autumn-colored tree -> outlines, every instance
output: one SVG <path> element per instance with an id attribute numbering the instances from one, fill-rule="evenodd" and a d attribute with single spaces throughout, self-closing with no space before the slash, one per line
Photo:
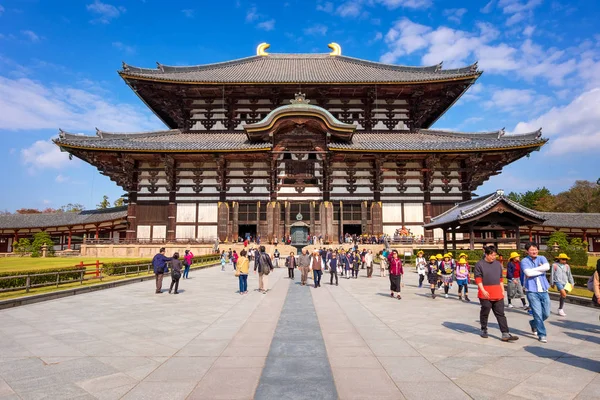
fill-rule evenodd
<path id="1" fill-rule="evenodd" d="M 63 212 L 80 212 L 84 210 L 84 206 L 82 204 L 78 203 L 69 203 L 67 204 L 62 206 L 59 210 Z"/>
<path id="2" fill-rule="evenodd" d="M 600 184 L 583 180 L 578 180 L 568 191 L 562 192 L 556 195 L 556 210 L 560 212 L 589 213 L 600 213 Z"/>
<path id="3" fill-rule="evenodd" d="M 19 214 L 39 214 L 43 212 L 38 209 L 26 208 L 23 208 L 16 210 L 16 213 Z"/>

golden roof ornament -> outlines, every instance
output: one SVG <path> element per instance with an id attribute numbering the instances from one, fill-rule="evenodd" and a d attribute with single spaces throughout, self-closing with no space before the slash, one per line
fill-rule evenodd
<path id="1" fill-rule="evenodd" d="M 270 44 L 263 42 L 257 46 L 256 53 L 257 56 L 267 56 L 269 53 L 266 52 L 266 48 L 267 50 L 270 46 Z"/>
<path id="2" fill-rule="evenodd" d="M 330 53 L 328 53 L 332 56 L 338 56 L 342 54 L 340 45 L 334 42 L 331 43 L 327 46 L 333 51 Z"/>
<path id="3" fill-rule="evenodd" d="M 305 94 L 301 93 L 295 93 L 295 99 L 291 100 L 290 101 L 291 104 L 306 104 L 310 103 L 310 100 L 307 100 Z"/>

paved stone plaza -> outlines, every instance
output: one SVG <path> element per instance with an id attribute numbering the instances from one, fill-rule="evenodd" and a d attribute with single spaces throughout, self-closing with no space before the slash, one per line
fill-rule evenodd
<path id="1" fill-rule="evenodd" d="M 478 302 L 464 303 L 457 301 L 455 286 L 450 299 L 428 297 L 429 290 L 416 288 L 417 275 L 409 272 L 401 301 L 389 298 L 387 278 L 366 279 L 364 269 L 359 280 L 341 279 L 338 287 L 329 285 L 329 273 L 324 274 L 322 288 L 304 287 L 286 278 L 287 270 L 277 269 L 270 276 L 268 295 L 258 294 L 256 275 L 249 275 L 249 295 L 239 296 L 233 271 L 220 272 L 220 267 L 191 272 L 192 280 L 182 281 L 180 295 L 155 295 L 152 281 L 0 311 L 0 399 L 310 399 L 543 399 L 600 399 L 600 328 L 597 309 L 566 305 L 567 319 L 556 316 L 556 303 L 548 323 L 548 344 L 540 344 L 529 332 L 528 315 L 519 309 L 506 311 L 513 334 L 521 336 L 516 343 L 502 343 L 495 319 L 490 316 L 490 339 L 478 337 Z M 476 299 L 475 286 L 471 286 L 471 299 Z"/>

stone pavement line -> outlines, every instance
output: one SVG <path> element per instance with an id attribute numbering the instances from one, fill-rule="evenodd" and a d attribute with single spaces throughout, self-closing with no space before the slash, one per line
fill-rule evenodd
<path id="1" fill-rule="evenodd" d="M 231 372 L 235 377 L 241 374 L 231 368 L 252 366 L 261 369 L 263 362 L 260 358 L 261 351 L 266 354 L 268 348 L 261 350 L 262 343 L 255 343 L 242 332 L 247 322 L 261 309 L 273 307 L 273 303 L 282 302 L 287 290 L 287 282 L 280 282 L 284 272 L 275 270 L 271 276 L 270 288 L 274 288 L 266 296 L 254 291 L 248 296 L 235 297 L 234 304 L 223 313 L 207 327 L 183 344 L 177 352 L 161 361 L 161 364 L 130 390 L 123 398 L 127 399 L 154 398 L 182 399 L 187 398 L 234 399 L 239 398 L 246 399 L 251 398 L 254 388 L 248 393 L 247 387 L 238 387 L 237 382 L 232 379 Z M 218 388 L 224 390 L 207 394 L 206 389 L 215 390 Z M 264 319 L 254 318 L 254 322 L 269 322 Z M 246 356 L 255 357 L 237 357 L 231 362 L 231 356 Z M 241 345 L 249 345 L 244 353 Z M 229 270 L 224 278 L 230 280 Z M 248 339 L 250 343 L 244 343 L 241 339 Z M 220 281 L 223 275 L 215 274 Z M 216 374 L 210 370 L 226 373 Z M 226 296 L 232 296 L 230 290 Z M 276 296 L 279 291 L 282 295 Z M 246 379 L 245 383 L 251 383 Z M 229 283 L 234 284 L 238 281 Z"/>
<path id="2" fill-rule="evenodd" d="M 289 281 L 281 279 L 283 274 L 280 270 L 275 270 L 271 276 L 277 274 L 279 278 L 266 295 L 259 295 L 264 298 L 232 340 L 206 373 L 187 399 L 222 399 L 226 400 L 253 399 L 274 335 L 275 331 L 289 288 Z"/>
<path id="3" fill-rule="evenodd" d="M 283 399 L 306 399 L 333 400 L 338 398 L 318 321 L 310 291 L 314 290 L 295 281 L 290 288 L 281 313 L 262 375 L 254 398 L 259 400 L 268 399 L 278 400 Z"/>

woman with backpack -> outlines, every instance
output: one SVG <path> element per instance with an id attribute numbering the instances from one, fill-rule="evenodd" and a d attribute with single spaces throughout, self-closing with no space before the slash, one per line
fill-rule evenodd
<path id="1" fill-rule="evenodd" d="M 189 275 L 190 268 L 193 262 L 193 257 L 194 257 L 193 253 L 189 250 L 185 250 L 184 260 L 183 262 L 184 266 L 183 279 L 189 279 L 188 275 Z"/>
<path id="2" fill-rule="evenodd" d="M 567 293 L 571 291 L 574 285 L 574 281 L 569 264 L 566 262 L 570 259 L 567 254 L 561 253 L 556 257 L 555 261 L 552 265 L 550 284 L 554 289 L 555 285 L 560 294 L 558 315 L 564 317 L 567 315 L 564 311 L 564 303 Z"/>
<path id="3" fill-rule="evenodd" d="M 181 275 L 182 267 L 182 263 L 179 259 L 179 252 L 174 252 L 171 262 L 171 277 L 172 279 L 169 291 L 169 294 L 171 294 L 174 286 L 174 294 L 178 294 L 178 286 Z"/>

